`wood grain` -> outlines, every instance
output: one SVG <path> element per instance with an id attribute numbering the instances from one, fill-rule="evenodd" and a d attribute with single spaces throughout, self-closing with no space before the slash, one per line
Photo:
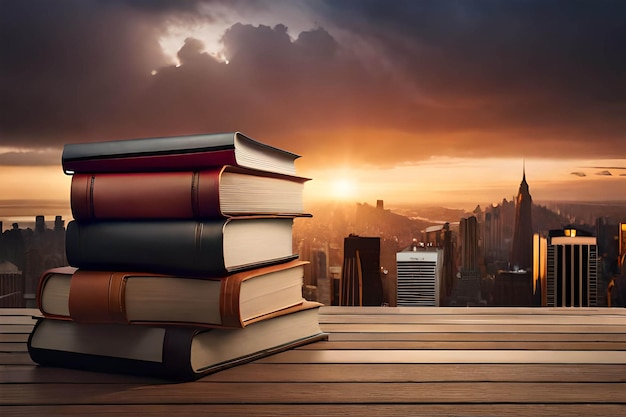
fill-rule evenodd
<path id="1" fill-rule="evenodd" d="M 28 389 L 18 384 L 5 384 L 2 388 L 2 405 L 132 404 L 308 404 L 312 403 L 363 404 L 388 404 L 487 403 L 491 404 L 516 403 L 579 404 L 626 403 L 623 393 L 626 388 L 626 383 L 538 383 L 481 382 L 469 382 L 395 383 L 299 383 L 287 382 L 265 383 L 199 383 L 147 385 L 136 384 L 29 384 Z"/>
<path id="2" fill-rule="evenodd" d="M 291 417 L 295 416 L 310 417 L 357 417 L 370 416 L 387 417 L 410 416 L 418 417 L 451 416 L 483 417 L 488 416 L 514 417 L 523 416 L 562 417 L 596 416 L 611 417 L 623 417 L 626 413 L 626 406 L 621 404 L 560 404 L 556 405 L 544 404 L 450 404 L 446 405 L 418 404 L 399 404 L 391 406 L 387 404 L 304 404 L 298 405 L 272 404 L 263 406 L 255 405 L 236 404 L 220 405 L 177 404 L 173 405 L 117 405 L 113 406 L 97 405 L 55 406 L 22 406 L 0 407 L 0 414 L 4 417 L 27 417 L 42 416 L 59 417 L 86 416 L 95 417 L 117 415 L 140 415 L 146 417 L 187 417 L 210 416 L 239 417 L 243 416 L 258 417 Z"/>
<path id="3" fill-rule="evenodd" d="M 194 382 L 178 383 L 151 378 L 35 366 L 28 354 L 25 343 L 34 323 L 32 317 L 38 310 L 0 309 L 0 416 L 102 416 L 106 415 L 181 416 L 217 415 L 224 416 L 457 416 L 516 416 L 520 415 L 569 416 L 589 415 L 626 416 L 626 309 L 449 308 L 321 307 L 319 316 L 322 329 L 330 334 L 328 340 L 317 342 L 213 374 Z"/>

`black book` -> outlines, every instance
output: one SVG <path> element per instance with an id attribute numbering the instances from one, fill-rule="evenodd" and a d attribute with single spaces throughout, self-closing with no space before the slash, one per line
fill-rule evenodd
<path id="1" fill-rule="evenodd" d="M 28 340 L 27 345 L 31 359 L 39 365 L 114 373 L 143 375 L 183 381 L 195 380 L 205 375 L 298 346 L 326 338 L 325 334 L 320 330 L 318 319 L 318 303 L 305 302 L 299 311 L 254 323 L 243 329 L 200 329 L 192 327 L 159 327 L 139 325 L 109 324 L 80 324 L 75 322 L 45 318 L 39 319 Z"/>
<path id="2" fill-rule="evenodd" d="M 66 255 L 70 266 L 87 269 L 140 271 L 160 273 L 204 276 L 209 275 L 218 276 L 296 259 L 298 255 L 293 253 L 292 230 L 294 218 L 259 218 L 240 217 L 207 221 L 184 220 L 168 221 L 153 220 L 85 222 L 70 221 L 66 231 Z"/>

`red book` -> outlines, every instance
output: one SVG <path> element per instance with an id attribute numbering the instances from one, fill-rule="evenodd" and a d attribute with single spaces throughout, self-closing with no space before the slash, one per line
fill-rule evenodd
<path id="1" fill-rule="evenodd" d="M 65 144 L 62 156 L 62 164 L 65 174 L 105 172 L 135 172 L 160 171 L 196 170 L 229 165 L 245 167 L 295 176 L 295 161 L 299 155 L 256 141 L 238 132 L 222 133 L 137 139 L 71 144 Z"/>
<path id="2" fill-rule="evenodd" d="M 304 213 L 302 195 L 306 178 L 277 174 L 231 166 L 226 166 L 200 171 L 188 171 L 116 173 L 74 174 L 72 178 L 71 193 L 71 208 L 75 220 L 135 219 L 188 219 L 215 218 L 245 215 L 276 215 L 296 217 L 309 216 Z"/>

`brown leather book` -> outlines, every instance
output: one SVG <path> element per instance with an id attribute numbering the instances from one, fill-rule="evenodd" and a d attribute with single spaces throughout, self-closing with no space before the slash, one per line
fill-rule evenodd
<path id="1" fill-rule="evenodd" d="M 115 373 L 136 374 L 184 381 L 196 378 L 327 337 L 319 327 L 318 309 L 321 304 L 307 301 L 296 311 L 266 320 L 259 321 L 243 329 L 204 329 L 182 326 L 136 326 L 120 324 L 83 324 L 70 321 L 39 318 L 27 342 L 28 351 L 32 360 L 40 365 Z"/>
<path id="2" fill-rule="evenodd" d="M 82 221 L 117 219 L 195 219 L 215 218 L 246 215 L 277 215 L 297 217 L 309 216 L 303 210 L 303 195 L 304 183 L 309 179 L 241 168 L 233 166 L 224 166 L 200 171 L 113 173 L 89 173 L 73 175 L 71 185 L 71 208 L 74 219 Z"/>
<path id="3" fill-rule="evenodd" d="M 296 309 L 305 301 L 302 295 L 304 269 L 308 262 L 295 260 L 290 262 L 232 274 L 225 277 L 206 277 L 202 279 L 150 273 L 87 270 L 65 267 L 48 269 L 40 277 L 36 299 L 43 317 L 73 321 L 86 324 L 116 323 L 123 324 L 171 324 L 206 327 L 242 328 L 252 323 L 288 313 Z"/>

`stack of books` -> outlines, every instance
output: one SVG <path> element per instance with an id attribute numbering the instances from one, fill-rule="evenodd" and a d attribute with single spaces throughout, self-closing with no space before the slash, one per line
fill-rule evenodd
<path id="1" fill-rule="evenodd" d="M 307 179 L 295 175 L 295 154 L 255 141 L 238 132 L 231 133 L 128 140 L 65 145 L 62 158 L 63 171 L 72 176 L 70 199 L 73 218 L 66 229 L 66 252 L 69 266 L 45 271 L 41 277 L 36 300 L 42 314 L 28 340 L 30 358 L 41 365 L 158 376 L 189 381 L 228 367 L 323 338 L 317 315 L 320 304 L 304 300 L 302 292 L 305 263 L 293 251 L 293 219 L 310 216 L 303 210 L 303 187 Z"/>

